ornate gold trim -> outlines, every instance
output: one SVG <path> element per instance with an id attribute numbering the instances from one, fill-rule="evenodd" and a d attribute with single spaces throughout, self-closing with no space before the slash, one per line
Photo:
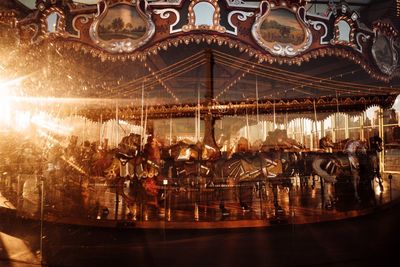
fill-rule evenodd
<path id="1" fill-rule="evenodd" d="M 1 10 L 0 13 L 0 23 L 2 23 L 10 26 L 13 28 L 16 26 L 17 22 L 17 17 L 15 12 L 11 10 L 9 11 L 10 10 L 5 11 Z"/>
<path id="2" fill-rule="evenodd" d="M 152 46 L 141 51 L 136 51 L 129 54 L 120 54 L 116 55 L 94 48 L 88 44 L 84 44 L 80 42 L 76 41 L 65 42 L 65 40 L 60 40 L 57 44 L 63 47 L 73 49 L 77 51 L 82 50 L 83 53 L 90 53 L 93 57 L 97 57 L 104 61 L 110 60 L 114 62 L 116 61 L 137 60 L 142 61 L 146 60 L 147 56 L 153 55 L 157 55 L 160 50 L 167 50 L 172 46 L 177 47 L 181 45 L 197 44 L 204 43 L 210 44 L 214 43 L 220 46 L 227 46 L 232 49 L 236 49 L 240 52 L 246 53 L 260 63 L 267 62 L 271 64 L 276 63 L 281 64 L 296 65 L 300 66 L 303 62 L 307 62 L 318 57 L 335 56 L 349 60 L 359 65 L 370 75 L 375 79 L 387 82 L 394 77 L 383 74 L 371 67 L 358 52 L 339 47 L 328 47 L 316 49 L 295 57 L 289 58 L 290 57 L 283 58 L 264 53 L 254 48 L 250 45 L 244 43 L 224 36 L 201 34 L 192 34 L 168 39 L 157 43 Z"/>
<path id="3" fill-rule="evenodd" d="M 307 23 L 305 19 L 301 17 L 300 12 L 304 12 L 305 15 L 305 10 L 303 6 L 294 5 L 290 7 L 287 6 L 286 2 L 282 2 L 281 5 L 270 4 L 269 2 L 264 0 L 260 4 L 260 9 L 257 15 L 251 31 L 253 37 L 258 44 L 268 52 L 274 55 L 285 57 L 293 57 L 297 56 L 307 50 L 311 46 L 312 42 L 312 34 L 310 30 L 305 23 Z M 290 43 L 284 43 L 276 41 L 270 42 L 264 39 L 261 35 L 261 27 L 264 22 L 271 13 L 278 10 L 285 10 L 291 13 L 294 17 L 303 31 L 304 35 L 304 40 L 298 45 Z"/>
<path id="4" fill-rule="evenodd" d="M 337 17 L 334 23 L 334 26 L 335 30 L 334 37 L 331 41 L 331 44 L 336 45 L 342 45 L 349 46 L 353 48 L 356 48 L 355 37 L 356 28 L 354 26 L 354 21 L 350 18 L 345 15 L 344 15 Z M 340 34 L 340 30 L 338 26 L 339 21 L 344 21 L 348 24 L 350 28 L 349 37 L 349 42 L 345 41 L 339 39 Z"/>
<path id="5" fill-rule="evenodd" d="M 66 22 L 64 13 L 60 8 L 53 6 L 52 6 L 40 14 L 39 22 L 40 26 L 40 32 L 41 34 L 37 41 L 39 41 L 42 39 L 50 37 L 57 37 L 64 36 L 66 32 L 65 31 Z M 53 13 L 57 13 L 59 15 L 59 19 L 57 25 L 56 24 L 57 27 L 55 32 L 49 32 L 48 29 L 47 24 L 47 20 L 48 16 Z"/>
<path id="6" fill-rule="evenodd" d="M 145 10 L 141 10 L 140 3 L 141 0 L 133 0 L 130 2 L 114 2 L 109 0 L 108 1 L 98 2 L 98 10 L 99 12 L 96 16 L 90 28 L 89 34 L 94 43 L 102 49 L 110 53 L 130 53 L 134 51 L 148 43 L 150 39 L 154 36 L 155 32 L 155 25 L 151 19 L 151 15 L 147 8 L 147 3 L 145 6 Z M 144 36 L 136 40 L 130 38 L 120 39 L 114 39 L 107 41 L 100 38 L 98 30 L 100 23 L 107 15 L 108 10 L 119 5 L 125 5 L 133 7 L 142 19 L 146 22 L 147 26 L 147 30 Z M 100 14 L 100 8 L 101 4 L 105 5 L 104 9 Z"/>
<path id="7" fill-rule="evenodd" d="M 216 103 L 212 105 L 182 104 L 178 105 L 174 104 L 169 105 L 151 106 L 148 109 L 148 119 L 160 119 L 184 117 L 191 117 L 200 110 L 201 114 L 211 114 L 215 117 L 226 117 L 238 115 L 243 115 L 247 112 L 258 111 L 262 114 L 271 114 L 274 109 L 277 114 L 283 114 L 290 112 L 290 117 L 305 116 L 310 113 L 309 119 L 314 119 L 314 114 L 310 108 L 314 103 L 314 99 L 308 98 L 301 98 L 290 100 L 285 99 L 278 101 L 271 99 L 255 102 L 254 100 L 244 101 L 236 101 Z M 337 105 L 339 104 L 341 109 L 339 113 L 362 112 L 370 107 L 379 105 L 384 108 L 392 107 L 397 95 L 374 95 L 370 96 L 340 97 L 338 98 L 332 97 L 315 98 L 316 108 L 318 113 L 318 117 L 323 119 L 332 114 L 337 113 Z M 103 121 L 115 118 L 115 107 L 102 106 L 93 108 L 87 107 L 77 110 L 76 113 L 94 120 L 100 120 L 100 115 Z M 141 110 L 140 106 L 120 106 L 117 111 L 121 120 L 139 120 L 141 115 Z"/>

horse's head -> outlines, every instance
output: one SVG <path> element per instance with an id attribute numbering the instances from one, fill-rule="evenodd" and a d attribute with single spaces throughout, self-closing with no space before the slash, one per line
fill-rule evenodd
<path id="1" fill-rule="evenodd" d="M 123 137 L 121 141 L 118 146 L 118 149 L 122 152 L 126 154 L 135 155 L 139 149 L 140 145 L 140 135 L 131 133 L 130 135 Z"/>
<path id="2" fill-rule="evenodd" d="M 348 140 L 344 148 L 344 152 L 351 154 L 366 154 L 368 149 L 368 145 L 367 142 L 360 140 Z"/>
<path id="3" fill-rule="evenodd" d="M 374 135 L 374 136 L 370 138 L 370 147 L 371 151 L 376 152 L 381 152 L 383 149 L 383 142 L 381 138 L 377 135 Z"/>
<path id="4" fill-rule="evenodd" d="M 368 150 L 368 146 L 367 142 L 359 140 L 357 147 L 357 151 L 356 153 L 364 155 L 366 154 Z"/>

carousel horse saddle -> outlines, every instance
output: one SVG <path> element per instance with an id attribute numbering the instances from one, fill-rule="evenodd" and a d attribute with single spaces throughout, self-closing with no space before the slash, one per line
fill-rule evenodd
<path id="1" fill-rule="evenodd" d="M 339 163 L 341 167 L 347 168 L 351 167 L 350 166 L 349 156 L 347 154 L 343 153 L 336 153 L 338 154 L 334 155 L 335 160 Z"/>

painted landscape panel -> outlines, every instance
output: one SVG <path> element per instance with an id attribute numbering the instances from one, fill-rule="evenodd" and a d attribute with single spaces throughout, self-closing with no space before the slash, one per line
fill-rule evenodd
<path id="1" fill-rule="evenodd" d="M 392 50 L 390 46 L 390 41 L 383 35 L 379 34 L 375 42 L 372 47 L 372 53 L 377 63 L 382 65 L 391 66 L 393 65 L 393 55 Z"/>
<path id="2" fill-rule="evenodd" d="M 104 40 L 126 39 L 130 39 L 137 40 L 144 36 L 147 30 L 147 26 L 145 20 L 140 16 L 135 8 L 131 6 L 127 5 L 119 5 L 109 9 L 105 17 L 101 21 L 98 29 L 99 37 Z"/>
<path id="3" fill-rule="evenodd" d="M 295 14 L 285 9 L 277 9 L 275 10 L 271 10 L 269 15 L 265 19 L 262 24 L 260 28 L 260 34 L 263 39 L 268 42 L 276 42 L 286 44 L 300 45 L 305 39 L 305 33 L 297 19 Z"/>

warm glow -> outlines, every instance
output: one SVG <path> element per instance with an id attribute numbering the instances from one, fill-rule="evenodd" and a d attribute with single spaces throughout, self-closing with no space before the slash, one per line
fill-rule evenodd
<path id="1" fill-rule="evenodd" d="M 11 107 L 9 101 L 7 97 L 0 96 L 0 125 L 1 125 L 5 124 L 6 126 L 10 125 L 11 119 Z"/>
<path id="2" fill-rule="evenodd" d="M 73 131 L 72 127 L 67 127 L 58 123 L 55 119 L 44 113 L 38 113 L 40 114 L 35 115 L 31 118 L 31 122 L 36 126 L 42 129 L 43 130 L 44 129 L 52 133 L 65 136 L 69 135 Z"/>
<path id="3" fill-rule="evenodd" d="M 65 135 L 70 135 L 73 129 L 62 125 L 49 115 L 42 112 L 36 115 L 33 111 L 26 109 L 26 105 L 31 104 L 56 103 L 73 103 L 78 99 L 64 98 L 29 97 L 19 96 L 21 81 L 25 79 L 25 77 L 21 77 L 13 80 L 4 81 L 0 81 L 0 126 L 3 129 L 11 129 L 11 127 L 20 132 L 28 129 L 32 126 L 35 126 L 40 129 L 53 133 L 66 136 Z"/>
<path id="4" fill-rule="evenodd" d="M 0 81 L 0 125 L 4 125 L 6 126 L 10 125 L 11 121 L 11 115 L 12 117 L 11 111 L 12 109 L 10 97 L 14 94 L 21 81 L 21 79 L 15 79 L 17 80 L 5 81 Z"/>
<path id="5" fill-rule="evenodd" d="M 15 114 L 15 127 L 17 131 L 21 131 L 25 130 L 29 127 L 30 123 L 31 116 L 30 112 L 26 112 L 18 111 Z"/>

